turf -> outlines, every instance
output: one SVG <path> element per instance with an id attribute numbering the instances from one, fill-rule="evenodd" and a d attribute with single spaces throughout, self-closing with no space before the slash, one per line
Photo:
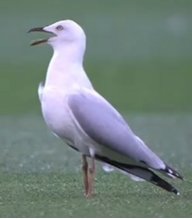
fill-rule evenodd
<path id="1" fill-rule="evenodd" d="M 0 0 L 0 24 L 1 28 L 0 53 L 0 198 L 0 217 L 97 217 L 190 217 L 192 213 L 191 204 L 192 166 L 191 157 L 192 151 L 191 146 L 192 108 L 191 94 L 192 68 L 192 24 L 192 0 L 105 0 L 101 1 L 79 0 L 35 0 L 31 1 L 21 0 Z M 119 173 L 105 174 L 99 164 L 96 185 L 96 195 L 92 200 L 86 200 L 83 196 L 83 188 L 79 154 L 67 147 L 48 132 L 40 115 L 40 108 L 37 93 L 38 83 L 43 80 L 52 51 L 46 46 L 33 48 L 29 46 L 31 40 L 39 38 L 41 34 L 27 34 L 28 30 L 33 27 L 46 25 L 65 18 L 73 19 L 83 26 L 87 35 L 87 50 L 85 58 L 85 68 L 96 89 L 127 117 L 132 128 L 165 160 L 181 172 L 185 178 L 185 182 L 175 181 L 171 182 L 182 192 L 179 197 L 167 193 L 154 186 L 147 183 L 134 183 L 125 176 Z"/>
<path id="2" fill-rule="evenodd" d="M 97 173 L 95 197 L 87 201 L 83 194 L 83 190 L 82 177 L 80 165 L 80 155 L 71 149 L 68 148 L 65 144 L 48 132 L 40 116 L 9 117 L 0 117 L 0 151 L 0 216 L 3 217 L 189 217 L 192 213 L 191 207 L 192 183 L 191 165 L 190 130 L 192 123 L 192 116 L 179 114 L 173 115 L 143 115 L 127 114 L 126 117 L 135 131 L 162 157 L 169 163 L 178 169 L 184 175 L 185 181 L 182 182 L 178 180 L 172 182 L 180 191 L 181 195 L 177 196 L 166 192 L 146 182 L 140 183 L 136 183 L 120 173 L 116 172 L 109 174 L 103 172 L 100 164 L 97 164 L 98 168 Z"/>

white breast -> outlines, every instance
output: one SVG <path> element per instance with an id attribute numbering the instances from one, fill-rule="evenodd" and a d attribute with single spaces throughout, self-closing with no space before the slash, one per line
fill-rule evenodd
<path id="1" fill-rule="evenodd" d="M 69 142 L 74 146 L 80 151 L 85 154 L 89 154 L 89 140 L 88 140 L 86 135 L 85 134 L 74 120 L 73 116 L 68 106 L 67 101 L 68 95 L 57 90 L 49 87 L 50 88 L 44 88 L 42 93 L 41 96 L 41 103 L 42 113 L 45 121 L 48 127 L 53 133 L 61 138 L 65 141 Z"/>
<path id="2" fill-rule="evenodd" d="M 41 100 L 40 98 L 41 103 L 42 113 L 45 121 L 50 130 L 56 134 L 57 135 L 63 138 L 70 138 L 72 134 L 71 130 L 73 130 L 73 124 L 71 120 L 71 116 L 69 114 L 68 106 L 65 104 L 67 103 L 65 94 L 53 88 L 49 87 L 45 87 L 41 95 Z"/>

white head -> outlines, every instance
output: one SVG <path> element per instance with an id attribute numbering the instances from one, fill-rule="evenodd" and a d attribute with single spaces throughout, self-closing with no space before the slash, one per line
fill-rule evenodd
<path id="1" fill-rule="evenodd" d="M 84 52 L 86 44 L 86 37 L 84 32 L 82 28 L 75 22 L 71 20 L 62 20 L 48 26 L 42 27 L 33 28 L 28 31 L 31 32 L 45 32 L 53 35 L 50 37 L 51 38 L 38 40 L 31 43 L 32 47 L 34 45 L 38 45 L 43 43 L 47 43 L 51 45 L 55 51 L 63 48 L 63 50 L 64 50 L 70 47 L 75 47 L 78 49 L 82 50 L 84 54 Z"/>

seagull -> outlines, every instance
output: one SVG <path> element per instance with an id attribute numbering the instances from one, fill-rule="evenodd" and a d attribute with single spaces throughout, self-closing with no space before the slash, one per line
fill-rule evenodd
<path id="1" fill-rule="evenodd" d="M 161 173 L 171 178 L 183 178 L 177 171 L 168 165 L 146 145 L 144 141 L 136 135 L 122 116 L 110 103 L 95 90 L 86 73 L 83 66 L 84 56 L 86 48 L 86 36 L 84 31 L 81 26 L 72 20 L 62 20 L 47 26 L 32 28 L 27 32 L 43 32 L 51 34 L 50 38 L 37 40 L 31 43 L 32 46 L 47 43 L 53 48 L 53 55 L 48 67 L 45 83 L 40 83 L 38 91 L 43 116 L 46 124 L 53 134 L 61 138 L 68 145 L 75 150 L 81 153 L 82 159 L 82 166 L 85 194 L 87 198 L 93 196 L 95 173 L 96 169 L 95 160 L 99 161 L 115 168 L 128 175 L 135 180 L 142 180 L 147 181 L 169 192 L 179 195 L 179 191 L 169 183 L 154 172 Z"/>

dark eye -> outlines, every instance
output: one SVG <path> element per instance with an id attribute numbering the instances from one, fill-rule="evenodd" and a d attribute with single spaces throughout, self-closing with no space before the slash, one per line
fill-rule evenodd
<path id="1" fill-rule="evenodd" d="M 56 30 L 60 31 L 64 29 L 62 25 L 58 25 L 56 28 Z"/>

